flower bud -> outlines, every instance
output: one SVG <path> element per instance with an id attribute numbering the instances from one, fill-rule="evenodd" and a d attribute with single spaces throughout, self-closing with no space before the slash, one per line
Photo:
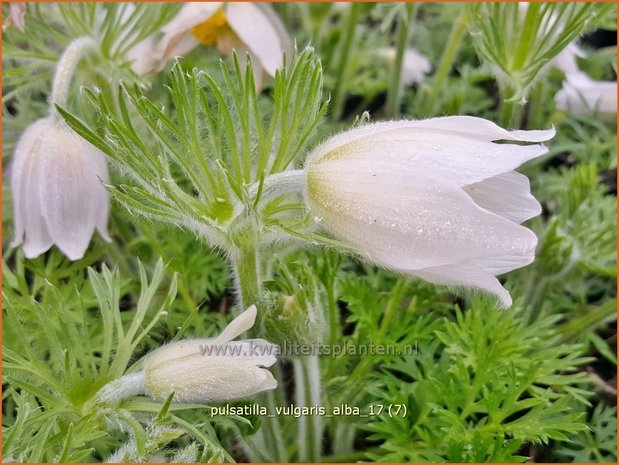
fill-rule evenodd
<path id="1" fill-rule="evenodd" d="M 163 401 L 174 391 L 174 402 L 201 403 L 228 401 L 248 397 L 264 391 L 276 388 L 277 382 L 271 373 L 263 367 L 269 367 L 276 362 L 278 347 L 262 339 L 231 341 L 253 326 L 256 318 L 256 307 L 252 306 L 232 321 L 218 337 L 211 339 L 199 339 L 179 341 L 162 347 L 146 357 L 143 368 L 145 393 L 157 400 Z"/>
<path id="2" fill-rule="evenodd" d="M 110 240 L 107 233 L 107 224 L 109 209 L 108 195 L 100 180 L 108 181 L 108 172 L 104 154 L 74 132 L 63 122 L 51 116 L 37 121 L 27 128 L 20 138 L 15 151 L 11 175 L 11 184 L 14 210 L 15 232 L 14 246 L 22 244 L 26 257 L 34 258 L 46 251 L 54 244 L 72 261 L 82 258 L 96 228 L 105 240 Z"/>
<path id="3" fill-rule="evenodd" d="M 308 299 L 306 295 L 286 295 L 278 293 L 269 293 L 264 300 L 266 310 L 263 325 L 264 331 L 270 339 L 281 345 L 293 342 L 303 345 L 313 345 L 322 341 L 326 328 L 322 307 L 318 299 Z"/>

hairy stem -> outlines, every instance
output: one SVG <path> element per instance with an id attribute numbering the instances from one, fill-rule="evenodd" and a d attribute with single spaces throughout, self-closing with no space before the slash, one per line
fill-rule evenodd
<path id="1" fill-rule="evenodd" d="M 61 117 L 57 113 L 54 105 L 66 106 L 70 87 L 75 70 L 79 62 L 85 55 L 89 51 L 94 48 L 95 44 L 94 40 L 89 37 L 81 37 L 71 42 L 62 55 L 56 66 L 51 95 L 50 100 L 50 110 L 57 118 Z"/>

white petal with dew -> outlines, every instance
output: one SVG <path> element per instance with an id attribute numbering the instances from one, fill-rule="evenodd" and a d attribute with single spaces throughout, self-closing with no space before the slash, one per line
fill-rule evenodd
<path id="1" fill-rule="evenodd" d="M 531 195 L 529 181 L 527 177 L 519 173 L 512 171 L 489 178 L 481 182 L 465 186 L 464 189 L 473 199 L 478 205 L 497 214 L 517 223 L 521 223 L 540 214 L 541 212 L 541 206 L 537 200 Z"/>
<path id="2" fill-rule="evenodd" d="M 419 270 L 415 270 L 412 274 L 426 281 L 437 284 L 456 286 L 471 287 L 488 292 L 498 297 L 503 307 L 507 308 L 512 305 L 512 300 L 509 293 L 500 283 L 496 277 L 486 271 L 471 264 L 465 263 Z"/>
<path id="3" fill-rule="evenodd" d="M 371 260 L 381 265 L 402 270 L 414 270 L 498 256 L 522 256 L 522 266 L 528 262 L 537 241 L 536 236 L 528 229 L 478 206 L 463 190 L 431 170 L 421 170 L 414 165 L 395 165 L 377 156 L 376 161 L 338 159 L 326 161 L 309 168 L 307 197 L 312 215 L 338 238 L 354 245 Z"/>
<path id="4" fill-rule="evenodd" d="M 351 134 L 343 133 L 319 147 L 311 154 L 306 166 L 319 164 L 326 160 L 337 159 L 380 161 L 405 169 L 414 169 L 419 172 L 430 170 L 461 186 L 469 185 L 512 170 L 529 160 L 547 153 L 547 148 L 540 144 L 524 145 L 491 142 L 488 137 L 483 138 L 478 135 L 469 136 L 464 132 L 458 132 L 412 125 L 408 126 L 385 124 L 372 125 L 371 130 L 362 126 L 362 131 L 352 130 Z"/>

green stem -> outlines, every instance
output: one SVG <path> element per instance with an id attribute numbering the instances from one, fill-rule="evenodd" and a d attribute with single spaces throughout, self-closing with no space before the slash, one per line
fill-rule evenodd
<path id="1" fill-rule="evenodd" d="M 501 93 L 501 111 L 500 115 L 501 126 L 505 128 L 510 128 L 515 118 L 516 101 L 514 100 L 515 92 L 512 88 L 504 87 Z"/>
<path id="2" fill-rule="evenodd" d="M 258 247 L 256 243 L 249 241 L 247 243 L 239 245 L 236 251 L 232 256 L 232 264 L 234 273 L 237 295 L 241 311 L 253 304 L 259 305 L 262 287 L 262 270 Z M 273 418 L 267 418 L 263 425 L 265 436 L 269 439 L 268 443 L 270 447 L 275 447 L 275 462 L 287 462 L 288 460 L 280 419 L 277 416 Z M 266 394 L 268 407 L 269 411 L 274 412 L 276 411 L 275 393 L 271 391 Z"/>
<path id="3" fill-rule="evenodd" d="M 275 462 L 284 463 L 288 462 L 288 456 L 285 445 L 280 420 L 276 415 L 275 417 L 266 419 L 265 423 L 268 423 L 267 435 L 270 435 L 272 440 L 267 447 L 274 447 L 276 456 L 274 458 Z M 270 412 L 275 412 L 276 410 L 275 394 L 271 391 L 266 394 L 268 408 Z"/>
<path id="4" fill-rule="evenodd" d="M 332 281 L 327 283 L 326 288 L 326 293 L 328 310 L 329 320 L 329 342 L 332 348 L 336 345 L 338 338 L 339 319 L 340 317 L 335 297 L 333 282 Z M 334 369 L 335 361 L 335 357 L 329 357 L 327 374 L 328 373 L 327 379 L 330 379 Z"/>
<path id="5" fill-rule="evenodd" d="M 429 116 L 434 114 L 438 98 L 442 91 L 446 83 L 449 73 L 453 66 L 454 61 L 467 28 L 468 18 L 464 10 L 456 20 L 453 26 L 434 78 L 431 88 L 430 93 L 424 103 L 422 110 L 424 115 Z"/>
<path id="6" fill-rule="evenodd" d="M 388 329 L 390 325 L 391 321 L 401 302 L 405 288 L 406 283 L 406 279 L 402 278 L 399 278 L 396 283 L 392 291 L 391 297 L 385 310 L 383 318 L 379 330 L 379 334 L 381 339 L 385 336 Z"/>
<path id="7" fill-rule="evenodd" d="M 542 78 L 534 87 L 531 93 L 529 101 L 529 106 L 527 126 L 529 128 L 537 128 L 545 126 L 542 121 L 543 111 L 544 113 L 545 91 L 545 82 Z"/>
<path id="8" fill-rule="evenodd" d="M 295 379 L 295 402 L 297 407 L 312 407 L 321 405 L 321 388 L 319 362 L 317 356 L 308 356 L 293 360 L 294 373 Z M 303 415 L 298 419 L 297 426 L 297 442 L 299 449 L 297 460 L 299 462 L 320 462 L 322 445 L 322 423 L 320 415 Z"/>
<path id="9" fill-rule="evenodd" d="M 354 38 L 357 20 L 361 6 L 353 2 L 350 6 L 349 15 L 347 19 L 344 31 L 344 38 L 340 49 L 339 64 L 336 76 L 336 87 L 334 91 L 333 104 L 333 120 L 338 121 L 342 115 L 346 91 L 346 75 Z"/>
<path id="10" fill-rule="evenodd" d="M 242 311 L 248 307 L 259 302 L 261 290 L 261 273 L 258 246 L 251 242 L 239 247 L 233 257 L 232 262 L 239 306 Z"/>
<path id="11" fill-rule="evenodd" d="M 394 70 L 390 87 L 387 96 L 387 108 L 388 116 L 394 118 L 398 116 L 400 111 L 402 92 L 402 72 L 405 53 L 408 43 L 409 38 L 410 24 L 414 17 L 416 7 L 416 3 L 407 3 L 405 6 L 405 11 L 400 15 L 398 25 L 398 32 L 396 54 Z"/>

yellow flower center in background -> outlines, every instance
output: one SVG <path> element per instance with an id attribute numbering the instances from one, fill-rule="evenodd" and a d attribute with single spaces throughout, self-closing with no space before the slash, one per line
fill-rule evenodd
<path id="1" fill-rule="evenodd" d="M 191 33 L 204 45 L 212 45 L 216 44 L 220 36 L 225 34 L 230 30 L 224 13 L 222 9 L 218 9 L 209 19 L 204 22 L 199 24 L 191 29 Z"/>

